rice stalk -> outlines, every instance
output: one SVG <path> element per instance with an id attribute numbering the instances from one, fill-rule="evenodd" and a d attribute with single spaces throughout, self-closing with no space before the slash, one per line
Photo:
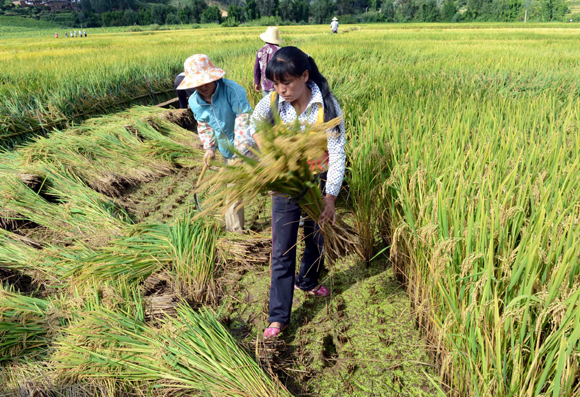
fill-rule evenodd
<path id="1" fill-rule="evenodd" d="M 108 310 L 103 309 L 87 314 L 86 318 L 67 329 L 67 335 L 58 342 L 58 350 L 54 357 L 54 363 L 65 379 L 104 378 L 135 382 L 152 382 L 155 388 L 166 388 L 184 393 L 188 391 L 200 391 L 212 396 L 250 396 L 255 397 L 290 396 L 287 390 L 276 380 L 267 375 L 251 357 L 245 352 L 212 313 L 207 309 L 197 312 L 182 304 L 178 309 L 176 318 L 166 317 L 160 329 L 153 328 L 142 322 Z"/>
<path id="2" fill-rule="evenodd" d="M 47 338 L 52 326 L 51 323 L 52 319 L 49 313 L 50 302 L 42 299 L 34 298 L 18 294 L 5 287 L 0 284 L 0 363 L 11 360 L 25 355 L 30 356 L 41 353 L 46 349 L 48 342 Z"/>
<path id="3" fill-rule="evenodd" d="M 297 203 L 311 219 L 317 221 L 323 209 L 322 193 L 308 162 L 309 160 L 321 158 L 326 151 L 328 131 L 337 125 L 341 121 L 337 119 L 320 125 L 302 126 L 298 122 L 288 125 L 283 124 L 279 121 L 273 126 L 263 122 L 258 129 L 262 147 L 260 151 L 253 151 L 253 156 L 238 154 L 243 163 L 225 166 L 214 176 L 201 184 L 200 189 L 209 189 L 210 193 L 206 202 L 207 212 L 221 208 L 222 213 L 227 211 L 226 202 L 241 200 L 254 201 L 261 193 L 272 191 L 300 199 Z M 331 262 L 350 253 L 360 253 L 357 239 L 351 227 L 339 218 L 335 224 L 326 223 L 320 227 L 324 238 L 324 253 Z"/>

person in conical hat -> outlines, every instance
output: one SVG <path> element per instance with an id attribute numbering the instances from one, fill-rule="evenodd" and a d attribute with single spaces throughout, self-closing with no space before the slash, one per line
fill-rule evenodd
<path id="1" fill-rule="evenodd" d="M 226 72 L 213 64 L 207 55 L 197 54 L 188 58 L 185 62 L 183 79 L 176 89 L 181 90 L 195 90 L 189 97 L 188 102 L 197 123 L 197 129 L 205 151 L 204 163 L 209 165 L 210 160 L 214 158 L 216 149 L 220 151 L 225 163 L 233 162 L 235 155 L 234 150 L 244 154 L 248 152 L 245 138 L 252 109 L 247 98 L 245 89 L 235 82 L 224 78 Z M 244 210 L 240 202 L 236 202 L 231 205 L 226 214 L 226 230 L 234 232 L 242 232 L 244 225 Z"/>
<path id="2" fill-rule="evenodd" d="M 266 31 L 259 36 L 266 44 L 257 52 L 254 69 L 254 87 L 257 92 L 262 92 L 264 97 L 274 90 L 272 81 L 268 80 L 265 74 L 267 65 L 274 55 L 280 48 L 280 44 L 282 44 L 282 40 L 280 39 L 278 29 L 275 27 L 269 26 Z"/>
<path id="3" fill-rule="evenodd" d="M 332 33 L 333 34 L 337 33 L 339 25 L 338 20 L 336 17 L 334 17 L 330 25 Z"/>

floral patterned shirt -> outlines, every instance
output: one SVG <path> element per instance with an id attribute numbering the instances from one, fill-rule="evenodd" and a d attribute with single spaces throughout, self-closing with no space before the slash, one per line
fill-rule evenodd
<path id="1" fill-rule="evenodd" d="M 274 55 L 280 48 L 279 46 L 272 44 L 267 43 L 257 52 L 254 70 L 254 84 L 259 86 L 261 81 L 262 89 L 268 91 L 273 90 L 273 82 L 266 78 L 266 69 L 267 65 Z"/>
<path id="2" fill-rule="evenodd" d="M 344 176 L 345 170 L 345 124 L 343 119 L 338 128 L 340 134 L 332 134 L 328 136 L 328 144 L 329 162 L 326 186 L 326 192 L 331 195 L 337 196 L 340 190 Z M 308 85 L 312 91 L 310 102 L 302 114 L 298 115 L 295 109 L 290 103 L 279 97 L 278 109 L 281 120 L 285 123 L 290 123 L 297 119 L 302 123 L 306 123 L 313 124 L 317 121 L 319 109 L 324 106 L 322 95 L 318 86 L 314 82 L 309 82 Z M 267 119 L 270 111 L 272 92 L 258 103 L 250 119 L 250 126 L 248 130 L 247 145 L 255 145 L 255 141 L 251 137 L 256 133 L 256 126 L 259 121 Z M 342 110 L 336 100 L 333 96 L 334 105 L 337 111 L 337 116 L 343 116 Z"/>

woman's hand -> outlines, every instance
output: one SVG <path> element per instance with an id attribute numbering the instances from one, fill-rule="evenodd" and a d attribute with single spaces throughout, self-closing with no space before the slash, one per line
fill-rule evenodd
<path id="1" fill-rule="evenodd" d="M 321 226 L 328 222 L 331 222 L 333 226 L 336 222 L 335 202 L 337 197 L 329 194 L 326 194 L 323 200 L 323 210 L 319 218 L 319 225 Z"/>
<path id="2" fill-rule="evenodd" d="M 258 92 L 262 92 L 261 85 L 257 84 L 255 84 L 254 87 L 255 91 Z"/>
<path id="3" fill-rule="evenodd" d="M 210 161 L 214 159 L 215 157 L 215 151 L 210 149 L 207 149 L 203 158 L 203 163 L 208 166 L 210 165 Z"/>

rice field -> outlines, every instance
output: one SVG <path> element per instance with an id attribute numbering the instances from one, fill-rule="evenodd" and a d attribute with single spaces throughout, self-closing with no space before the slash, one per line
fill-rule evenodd
<path id="1" fill-rule="evenodd" d="M 426 24 L 344 26 L 334 37 L 322 26 L 279 27 L 285 45 L 296 45 L 315 58 L 346 114 L 348 169 L 338 211 L 356 232 L 364 259 L 354 252 L 337 261 L 323 278 L 334 290 L 329 302 L 313 302 L 298 296 L 289 333 L 274 345 L 263 345 L 259 337 L 265 325 L 268 277 L 268 200 L 259 196 L 249 207 L 252 234 L 240 237 L 222 234 L 221 216 L 196 217 L 191 192 L 203 155 L 185 113 L 171 114 L 153 107 L 130 107 L 137 101 L 152 103 L 171 95 L 172 79 L 192 53 L 205 53 L 246 89 L 253 106 L 260 97 L 252 89 L 252 70 L 262 28 L 207 29 L 129 33 L 94 33 L 81 42 L 42 38 L 0 39 L 0 138 L 7 149 L 1 154 L 0 273 L 6 280 L 0 292 L 0 380 L 13 393 L 28 384 L 67 395 L 121 395 L 139 390 L 142 395 L 193 393 L 208 395 L 283 395 L 568 396 L 580 396 L 580 141 L 579 30 L 570 25 Z"/>

